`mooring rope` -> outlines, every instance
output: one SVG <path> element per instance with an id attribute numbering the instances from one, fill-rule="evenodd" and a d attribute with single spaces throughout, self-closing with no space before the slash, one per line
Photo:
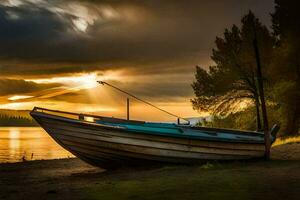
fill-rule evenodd
<path id="1" fill-rule="evenodd" d="M 163 112 L 179 119 L 182 119 L 188 122 L 188 124 L 190 123 L 189 120 L 172 113 L 156 106 L 151 103 L 144 100 L 132 94 L 131 94 L 128 92 L 121 89 L 106 82 L 102 81 L 97 81 L 99 84 L 104 85 L 106 84 L 107 85 L 123 93 L 124 93 L 129 96 L 140 101 L 157 109 Z"/>

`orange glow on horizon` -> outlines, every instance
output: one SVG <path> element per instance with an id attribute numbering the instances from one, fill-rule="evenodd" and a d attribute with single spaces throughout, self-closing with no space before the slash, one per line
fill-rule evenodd
<path id="1" fill-rule="evenodd" d="M 116 81 L 120 83 L 139 82 L 146 82 L 153 81 L 153 77 L 147 79 L 146 76 L 134 75 L 127 71 L 121 70 L 85 73 L 78 73 L 67 76 L 56 77 L 35 79 L 26 79 L 26 81 L 30 81 L 39 84 L 61 84 L 56 87 L 51 88 L 41 91 L 24 95 L 17 95 L 6 98 L 11 101 L 0 103 L 0 109 L 25 110 L 31 110 L 34 106 L 58 110 L 68 111 L 82 113 L 91 113 L 104 116 L 121 118 L 125 118 L 126 114 L 126 98 L 118 92 L 106 87 L 100 87 L 97 81 Z M 150 121 L 177 121 L 174 117 L 165 114 L 153 108 L 131 99 L 130 104 L 130 113 L 131 119 Z M 162 102 L 154 100 L 153 104 L 174 114 L 184 117 L 189 117 L 202 115 L 193 110 L 189 100 L 188 102 L 189 97 L 185 98 L 175 98 L 169 102 Z M 76 96 L 61 96 L 72 92 Z M 161 76 L 157 74 L 156 79 Z"/>
<path id="2" fill-rule="evenodd" d="M 0 104 L 0 109 L 25 110 L 31 110 L 35 106 L 58 110 L 68 111 L 80 113 L 90 113 L 102 116 L 121 118 L 126 118 L 126 106 L 122 99 L 121 105 L 114 104 L 114 106 L 110 106 L 101 104 L 92 104 L 76 103 L 72 103 L 60 101 L 44 101 L 22 102 L 16 102 L 4 104 Z M 177 119 L 153 108 L 138 102 L 133 102 L 132 100 L 130 108 L 130 118 L 132 119 L 150 121 L 162 121 L 175 122 Z M 193 110 L 189 103 L 174 102 L 169 104 L 163 103 L 154 103 L 158 106 L 180 116 L 185 117 L 201 116 L 200 114 Z"/>

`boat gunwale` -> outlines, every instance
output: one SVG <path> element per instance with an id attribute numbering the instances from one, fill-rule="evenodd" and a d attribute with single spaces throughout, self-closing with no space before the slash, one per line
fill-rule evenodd
<path id="1" fill-rule="evenodd" d="M 95 151 L 96 148 L 98 152 L 102 150 L 102 152 L 108 151 L 117 152 L 129 153 L 134 154 L 138 154 L 148 156 L 146 155 L 153 156 L 153 155 L 154 154 L 147 154 L 142 152 L 138 152 L 123 150 L 105 147 L 101 147 L 97 145 L 93 144 L 87 144 L 89 145 L 80 142 L 72 141 L 71 141 L 67 139 L 61 139 L 62 143 L 66 144 L 70 147 L 73 146 L 84 147 L 87 149 L 89 149 Z M 215 156 L 234 157 L 258 157 L 258 155 L 252 154 L 254 155 L 236 154 L 222 154 L 218 153 L 200 152 L 195 152 L 183 151 L 175 150 L 161 149 L 167 151 L 171 151 L 183 153 L 189 153 L 207 155 Z M 185 158 L 187 157 L 181 157 L 166 155 L 154 155 L 155 156 L 161 157 L 178 158 Z M 262 154 L 263 156 L 263 153 L 259 152 L 257 152 L 257 154 Z M 155 150 L 158 149 L 160 148 L 155 148 Z M 109 153 L 112 154 L 116 154 L 114 153 Z M 189 159 L 191 159 L 192 158 L 187 158 Z"/>
<path id="2" fill-rule="evenodd" d="M 43 111 L 47 111 L 57 113 L 67 114 L 77 116 L 81 115 L 89 117 L 93 117 L 103 121 L 108 120 L 108 122 L 111 121 L 122 122 L 130 124 L 138 124 L 155 123 L 153 122 L 149 122 L 138 120 L 130 120 L 118 118 L 111 117 L 107 117 L 96 115 L 81 113 L 77 113 L 73 112 L 56 110 L 43 108 L 39 107 L 34 107 L 32 111 L 30 113 L 36 112 L 39 113 L 45 113 Z M 264 136 L 264 133 L 262 132 L 246 130 L 241 130 L 225 128 L 221 128 L 205 127 L 201 126 L 197 127 L 188 125 L 180 124 L 179 125 L 175 124 L 176 128 L 189 128 L 193 130 L 204 130 L 213 132 L 216 131 L 233 134 L 241 134 L 253 136 Z M 73 119 L 66 117 L 47 113 L 46 114 L 67 118 L 68 119 Z M 172 127 L 161 127 L 164 128 L 168 128 L 172 129 Z M 102 124 L 103 125 L 111 126 L 112 125 Z M 94 124 L 98 124 L 100 123 L 96 123 Z M 41 111 L 37 111 L 40 110 L 42 110 Z"/>
<path id="3" fill-rule="evenodd" d="M 99 127 L 110 130 L 117 130 L 117 131 L 133 133 L 147 135 L 152 135 L 169 137 L 178 138 L 192 139 L 206 141 L 222 142 L 235 143 L 263 144 L 265 142 L 263 141 L 244 140 L 236 139 L 216 138 L 210 137 L 196 136 L 184 134 L 170 134 L 150 133 L 146 133 L 135 131 L 129 130 L 124 127 L 107 125 L 95 123 L 96 122 L 90 122 L 77 119 L 68 118 L 68 117 L 51 114 L 50 113 L 37 111 L 36 109 L 39 109 L 48 111 L 53 112 L 57 112 L 54 110 L 39 108 L 34 108 L 30 113 L 33 117 L 36 115 L 61 121 L 66 121 L 70 123 L 75 123 L 80 124 L 86 126 L 90 126 Z M 251 135 L 251 132 L 246 132 L 241 131 L 241 133 L 232 133 L 230 134 L 235 134 L 242 135 L 245 133 L 247 133 Z M 68 112 L 66 112 L 62 111 L 61 113 L 77 115 L 78 116 L 79 114 Z M 182 128 L 187 129 L 192 127 L 178 126 L 178 129 Z M 96 117 L 101 118 L 101 116 L 96 116 L 95 114 Z M 84 115 L 87 116 L 92 116 L 90 115 Z M 112 119 L 116 119 L 114 118 L 109 118 Z M 123 120 L 126 121 L 128 120 Z M 219 129 L 222 130 L 224 129 Z M 253 132 L 256 133 L 258 132 Z"/>

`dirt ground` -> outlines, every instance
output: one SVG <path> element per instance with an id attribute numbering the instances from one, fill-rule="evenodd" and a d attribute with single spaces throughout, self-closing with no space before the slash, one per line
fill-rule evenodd
<path id="1" fill-rule="evenodd" d="M 153 167 L 146 169 L 121 169 L 113 171 L 107 171 L 93 167 L 77 159 L 71 159 L 35 161 L 7 164 L 0 164 L 0 199 L 99 199 L 103 200 L 108 199 L 265 199 L 300 199 L 300 143 L 280 145 L 272 148 L 272 161 L 261 161 L 220 163 L 214 162 L 199 166 L 167 166 Z"/>
<path id="2" fill-rule="evenodd" d="M 273 147 L 271 153 L 272 151 L 271 158 L 274 160 L 299 160 L 300 162 L 300 143 L 287 143 L 289 144 L 280 145 Z"/>

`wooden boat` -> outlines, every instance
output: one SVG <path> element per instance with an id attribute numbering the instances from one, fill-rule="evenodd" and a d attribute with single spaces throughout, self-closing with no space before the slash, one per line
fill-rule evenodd
<path id="1" fill-rule="evenodd" d="M 162 123 L 152 123 L 141 121 L 127 120 L 83 114 L 79 114 L 46 109 L 36 107 L 31 111 L 31 115 L 59 145 L 72 153 L 79 158 L 91 164 L 105 168 L 113 168 L 121 166 L 129 166 L 144 165 L 150 163 L 177 163 L 192 164 L 210 160 L 235 160 L 256 158 L 260 158 L 264 156 L 264 135 L 260 132 L 255 132 L 213 128 L 197 127 L 182 125 Z M 275 125 L 271 131 L 271 142 L 274 142 L 279 127 Z"/>

